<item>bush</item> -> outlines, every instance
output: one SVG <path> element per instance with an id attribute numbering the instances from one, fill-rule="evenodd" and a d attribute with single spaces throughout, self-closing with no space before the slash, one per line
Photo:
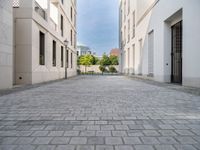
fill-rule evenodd
<path id="1" fill-rule="evenodd" d="M 104 66 L 99 66 L 99 69 L 102 73 L 102 75 L 104 71 L 105 72 L 106 71 L 106 67 Z"/>
<path id="2" fill-rule="evenodd" d="M 110 66 L 109 69 L 110 72 L 113 73 L 117 73 L 117 71 L 115 67 L 114 66 Z"/>

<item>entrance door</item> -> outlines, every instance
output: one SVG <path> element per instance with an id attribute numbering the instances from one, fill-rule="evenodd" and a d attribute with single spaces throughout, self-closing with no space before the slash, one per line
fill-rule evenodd
<path id="1" fill-rule="evenodd" d="M 172 26 L 172 51 L 171 55 L 172 65 L 171 82 L 173 83 L 177 83 L 181 84 L 182 82 L 182 21 Z"/>

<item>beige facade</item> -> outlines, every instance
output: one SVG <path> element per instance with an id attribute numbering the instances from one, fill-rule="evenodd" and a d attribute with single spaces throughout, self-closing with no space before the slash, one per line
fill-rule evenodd
<path id="1" fill-rule="evenodd" d="M 126 74 L 133 75 L 139 75 L 150 78 L 156 81 L 178 83 L 187 86 L 200 87 L 200 70 L 199 61 L 200 51 L 198 51 L 200 38 L 200 18 L 196 16 L 200 13 L 200 1 L 198 0 L 157 0 L 120 0 L 120 38 L 121 60 L 121 71 Z"/>
<path id="2" fill-rule="evenodd" d="M 14 47 L 15 56 L 14 60 L 15 64 L 14 74 L 15 78 L 14 80 L 14 84 L 31 84 L 49 81 L 59 79 L 65 78 L 65 67 L 67 67 L 67 77 L 71 77 L 76 75 L 76 61 L 77 57 L 76 52 L 76 0 L 13 0 L 17 3 L 14 8 L 14 39 L 15 39 L 14 43 L 15 49 Z M 69 43 L 66 49 L 64 41 L 67 40 Z"/>
<path id="3" fill-rule="evenodd" d="M 4 89 L 11 88 L 13 83 L 13 20 L 12 14 L 13 16 L 12 9 L 12 2 L 8 0 L 0 0 L 0 89 Z"/>

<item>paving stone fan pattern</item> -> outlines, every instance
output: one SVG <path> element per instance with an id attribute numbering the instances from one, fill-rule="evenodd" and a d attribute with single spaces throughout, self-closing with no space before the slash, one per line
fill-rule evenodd
<path id="1" fill-rule="evenodd" d="M 40 87 L 31 88 L 6 95 L 0 97 L 0 150 L 200 150 L 200 96 L 190 94 L 156 85 L 150 84 L 121 76 L 81 76 L 75 78 L 38 86 Z"/>

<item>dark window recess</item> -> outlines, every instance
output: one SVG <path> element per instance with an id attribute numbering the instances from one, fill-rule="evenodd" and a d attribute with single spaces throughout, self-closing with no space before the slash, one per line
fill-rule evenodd
<path id="1" fill-rule="evenodd" d="M 45 34 L 41 32 L 39 34 L 39 64 L 41 65 L 45 65 Z"/>
<path id="2" fill-rule="evenodd" d="M 63 46 L 61 46 L 61 67 L 64 67 L 64 62 L 63 59 L 64 61 L 63 56 Z"/>
<path id="3" fill-rule="evenodd" d="M 61 14 L 61 36 L 63 36 L 63 16 Z"/>
<path id="4" fill-rule="evenodd" d="M 66 50 L 66 67 L 69 68 L 69 52 L 70 51 Z"/>
<path id="5" fill-rule="evenodd" d="M 71 21 L 73 21 L 73 8 L 71 6 Z"/>
<path id="6" fill-rule="evenodd" d="M 61 0 L 62 4 L 64 4 L 64 0 Z"/>
<path id="7" fill-rule="evenodd" d="M 53 40 L 53 57 L 52 62 L 53 60 L 53 66 L 56 66 L 56 41 Z"/>
<path id="8" fill-rule="evenodd" d="M 71 41 L 71 47 L 73 44 L 73 31 L 71 29 L 71 39 L 70 37 Z"/>
<path id="9" fill-rule="evenodd" d="M 73 68 L 73 53 L 71 53 L 71 68 Z"/>

